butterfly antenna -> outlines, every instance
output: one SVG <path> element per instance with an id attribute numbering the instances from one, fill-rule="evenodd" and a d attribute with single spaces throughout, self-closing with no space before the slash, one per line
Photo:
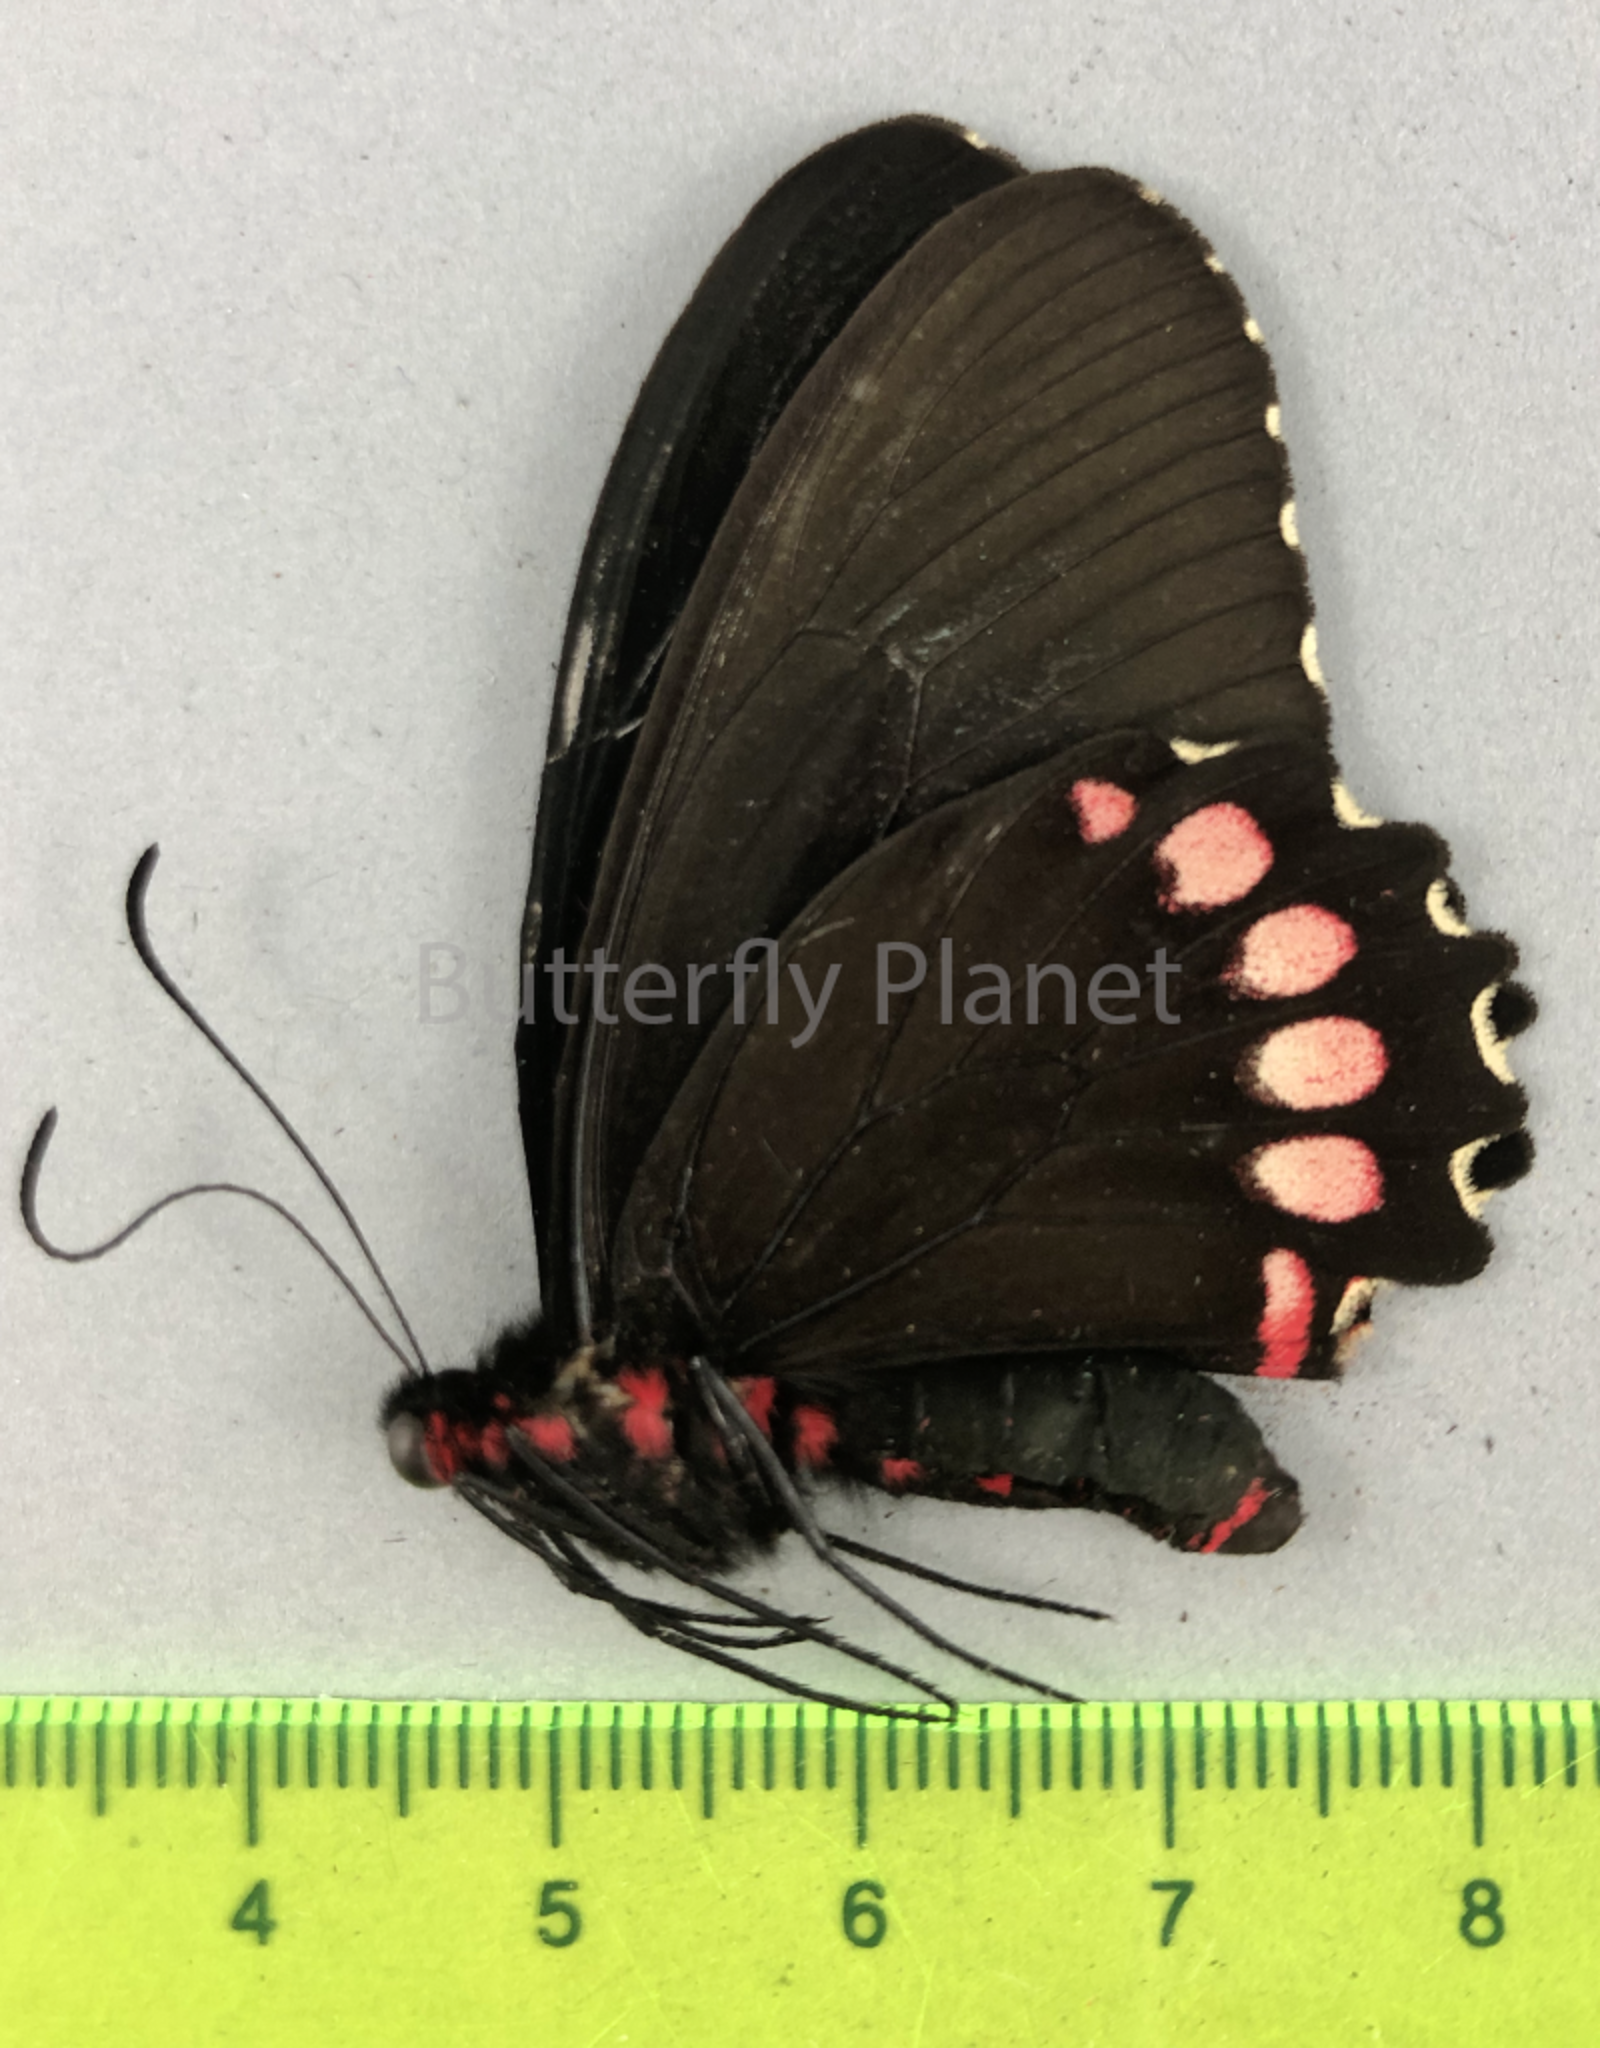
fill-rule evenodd
<path id="1" fill-rule="evenodd" d="M 69 1263 L 93 1262 L 119 1247 L 162 1211 L 182 1201 L 204 1195 L 229 1194 L 253 1201 L 273 1212 L 299 1234 L 353 1300 L 378 1337 L 410 1373 L 413 1363 L 383 1326 L 354 1282 L 324 1245 L 291 1210 L 261 1190 L 233 1183 L 200 1183 L 174 1191 L 149 1205 L 111 1236 L 97 1245 L 75 1250 L 59 1246 L 44 1231 L 37 1212 L 37 1187 L 46 1153 L 58 1119 L 54 1107 L 44 1115 L 32 1138 L 23 1170 L 19 1196 L 22 1219 L 32 1241 L 48 1258 Z"/>
<path id="2" fill-rule="evenodd" d="M 848 1583 L 930 1645 L 945 1651 L 979 1672 L 1069 1703 L 1077 1703 L 1077 1697 L 971 1652 L 936 1629 L 853 1566 L 833 1544 L 779 1460 L 774 1449 L 733 1392 L 705 1360 L 697 1357 L 689 1362 L 712 1416 L 723 1432 L 744 1438 L 771 1490 L 815 1555 Z"/>
<path id="3" fill-rule="evenodd" d="M 145 913 L 145 898 L 159 855 L 159 847 L 153 843 L 143 852 L 130 877 L 126 897 L 126 921 L 137 954 L 154 981 L 255 1096 L 311 1170 L 343 1220 L 406 1337 L 416 1362 L 401 1356 L 407 1370 L 429 1371 L 428 1363 L 410 1323 L 350 1207 L 329 1174 L 276 1103 L 173 980 L 157 956 L 149 936 Z"/>

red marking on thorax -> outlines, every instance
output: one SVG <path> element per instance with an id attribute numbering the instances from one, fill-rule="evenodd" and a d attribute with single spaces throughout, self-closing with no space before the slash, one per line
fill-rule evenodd
<path id="1" fill-rule="evenodd" d="M 825 1465 L 838 1435 L 837 1423 L 825 1409 L 804 1404 L 794 1410 L 791 1423 L 794 1458 L 797 1464 L 810 1468 L 817 1468 Z"/>
<path id="2" fill-rule="evenodd" d="M 924 1476 L 924 1469 L 920 1462 L 912 1458 L 885 1457 L 880 1464 L 880 1482 L 887 1488 L 901 1488 L 917 1484 Z"/>
<path id="3" fill-rule="evenodd" d="M 1214 803 L 1196 811 L 1173 827 L 1156 847 L 1154 855 L 1162 907 L 1169 911 L 1208 910 L 1236 902 L 1249 893 L 1271 868 L 1275 856 L 1270 841 L 1250 813 L 1234 803 Z"/>
<path id="4" fill-rule="evenodd" d="M 1303 1364 L 1309 1348 L 1315 1297 L 1314 1280 L 1305 1259 L 1290 1249 L 1276 1249 L 1262 1260 L 1264 1304 L 1256 1332 L 1262 1355 L 1256 1369 L 1257 1376 L 1287 1378 L 1295 1375 Z"/>
<path id="5" fill-rule="evenodd" d="M 975 1477 L 975 1484 L 980 1490 L 1003 1499 L 1009 1498 L 1013 1488 L 1013 1475 L 1005 1473 Z"/>
<path id="6" fill-rule="evenodd" d="M 1384 1199 L 1383 1175 L 1376 1156 L 1363 1141 L 1336 1133 L 1285 1139 L 1260 1148 L 1240 1162 L 1240 1177 L 1248 1192 L 1290 1214 L 1323 1223 L 1346 1222 L 1381 1209 Z"/>
<path id="7" fill-rule="evenodd" d="M 1068 793 L 1082 839 L 1089 844 L 1100 844 L 1121 835 L 1131 824 L 1137 812 L 1137 800 L 1129 791 L 1111 782 L 1094 778 L 1082 778 L 1074 783 Z"/>
<path id="8" fill-rule="evenodd" d="M 733 1380 L 732 1385 L 747 1412 L 765 1437 L 771 1437 L 771 1413 L 776 1398 L 777 1382 L 772 1376 Z"/>
<path id="9" fill-rule="evenodd" d="M 1281 998 L 1309 993 L 1326 985 L 1359 950 L 1354 930 L 1341 916 L 1316 904 L 1298 904 L 1262 917 L 1246 931 L 1221 979 L 1238 994 L 1255 999 Z"/>
<path id="10" fill-rule="evenodd" d="M 621 1415 L 621 1427 L 632 1449 L 641 1457 L 656 1459 L 668 1457 L 674 1448 L 672 1428 L 666 1412 L 671 1393 L 666 1376 L 659 1367 L 641 1369 L 626 1368 L 616 1375 L 616 1384 L 631 1403 Z"/>
<path id="11" fill-rule="evenodd" d="M 557 1462 L 567 1462 L 575 1456 L 576 1438 L 572 1425 L 566 1417 L 555 1414 L 542 1414 L 518 1418 L 515 1426 L 525 1435 L 540 1454 Z"/>
<path id="12" fill-rule="evenodd" d="M 1217 1523 L 1203 1539 L 1196 1537 L 1189 1547 L 1207 1554 L 1216 1552 L 1241 1528 L 1256 1517 L 1271 1496 L 1264 1481 L 1258 1477 L 1252 1480 L 1230 1515 Z"/>
<path id="13" fill-rule="evenodd" d="M 1247 1054 L 1240 1068 L 1240 1084 L 1256 1099 L 1281 1107 L 1308 1110 L 1347 1105 L 1362 1100 L 1376 1089 L 1388 1071 L 1388 1056 L 1381 1033 L 1368 1024 L 1345 1015 L 1307 1018 L 1271 1033 Z"/>

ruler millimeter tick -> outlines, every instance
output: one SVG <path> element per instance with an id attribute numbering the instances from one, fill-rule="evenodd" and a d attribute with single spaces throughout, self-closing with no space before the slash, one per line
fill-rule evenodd
<path id="1" fill-rule="evenodd" d="M 861 2040 L 879 2044 L 1140 2043 L 1502 2042 L 1514 2027 L 1558 2048 L 1600 2032 L 1600 1704 L 1593 1702 L 1249 1702 L 969 1707 L 953 1724 L 884 1721 L 809 1705 L 0 1698 L 0 2003 L 13 2038 L 37 2042 L 514 2042 L 580 2047 Z"/>

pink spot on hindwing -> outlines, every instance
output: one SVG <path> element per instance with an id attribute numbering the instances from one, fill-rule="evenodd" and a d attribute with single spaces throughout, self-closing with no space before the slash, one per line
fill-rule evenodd
<path id="1" fill-rule="evenodd" d="M 1294 1376 L 1303 1364 L 1309 1347 L 1315 1296 L 1313 1277 L 1305 1260 L 1292 1250 L 1281 1248 L 1268 1253 L 1261 1263 L 1264 1303 L 1256 1334 L 1262 1350 L 1257 1376 L 1286 1378 Z"/>
<path id="2" fill-rule="evenodd" d="M 1274 857 L 1272 845 L 1252 815 L 1239 805 L 1225 802 L 1205 806 L 1173 826 L 1154 851 L 1162 907 L 1169 911 L 1208 910 L 1236 902 L 1248 894 L 1270 870 Z"/>
<path id="3" fill-rule="evenodd" d="M 1343 1015 L 1308 1018 L 1275 1031 L 1247 1052 L 1238 1070 L 1239 1085 L 1257 1100 L 1286 1108 L 1307 1110 L 1352 1104 L 1372 1094 L 1388 1070 L 1388 1056 L 1381 1034 L 1369 1024 Z"/>
<path id="4" fill-rule="evenodd" d="M 1013 1475 L 1009 1473 L 975 1477 L 975 1483 L 980 1490 L 1003 1499 L 1009 1498 L 1013 1489 Z"/>
<path id="5" fill-rule="evenodd" d="M 1384 1199 L 1383 1175 L 1376 1156 L 1364 1142 L 1344 1135 L 1324 1134 L 1285 1139 L 1263 1146 L 1241 1160 L 1238 1171 L 1246 1191 L 1288 1213 L 1321 1223 L 1346 1222 L 1380 1209 Z"/>
<path id="6" fill-rule="evenodd" d="M 630 1402 L 621 1415 L 621 1427 L 632 1449 L 641 1457 L 652 1459 L 666 1458 L 673 1451 L 673 1431 L 666 1412 L 669 1399 L 669 1389 L 666 1376 L 658 1366 L 642 1370 L 624 1369 L 616 1375 L 616 1384 Z"/>
<path id="7" fill-rule="evenodd" d="M 825 1465 L 838 1435 L 836 1421 L 827 1411 L 815 1406 L 806 1405 L 795 1408 L 792 1419 L 793 1449 L 796 1464 L 814 1469 Z"/>
<path id="8" fill-rule="evenodd" d="M 1221 978 L 1237 994 L 1256 999 L 1281 998 L 1309 993 L 1326 985 L 1358 951 L 1355 933 L 1345 919 L 1317 904 L 1298 904 L 1260 918 L 1244 934 Z"/>
<path id="9" fill-rule="evenodd" d="M 1130 825 L 1137 813 L 1137 801 L 1131 792 L 1111 782 L 1094 778 L 1081 778 L 1073 784 L 1068 794 L 1082 839 L 1088 844 L 1100 844 L 1120 836 Z"/>
<path id="10" fill-rule="evenodd" d="M 571 1461 L 576 1451 L 575 1433 L 569 1419 L 560 1415 L 546 1414 L 519 1417 L 515 1425 L 541 1455 L 558 1462 Z"/>
<path id="11" fill-rule="evenodd" d="M 884 1457 L 880 1464 L 880 1481 L 885 1488 L 898 1489 L 916 1485 L 924 1476 L 924 1468 L 915 1458 Z"/>

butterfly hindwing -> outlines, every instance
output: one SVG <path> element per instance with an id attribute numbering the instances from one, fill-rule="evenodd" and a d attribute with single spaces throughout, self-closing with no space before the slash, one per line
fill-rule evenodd
<path id="1" fill-rule="evenodd" d="M 1488 1254 L 1465 1164 L 1474 1146 L 1517 1130 L 1524 1104 L 1483 1021 L 1513 956 L 1505 942 L 1438 922 L 1445 848 L 1423 827 L 1345 825 L 1336 814 L 1320 750 L 1281 740 L 1190 763 L 1147 734 L 1101 737 L 927 815 L 857 861 L 786 932 L 776 960 L 777 1021 L 754 984 L 747 1024 L 726 1015 L 665 1122 L 633 1191 L 619 1242 L 618 1285 L 688 1297 L 719 1357 L 777 1374 L 1037 1351 L 1138 1347 L 1216 1369 L 1284 1375 L 1327 1372 L 1378 1278 L 1437 1284 L 1469 1277 Z M 815 996 L 836 966 L 832 1001 L 808 1039 L 793 965 Z M 918 956 L 929 965 L 920 986 L 885 996 L 884 981 L 909 982 Z"/>

